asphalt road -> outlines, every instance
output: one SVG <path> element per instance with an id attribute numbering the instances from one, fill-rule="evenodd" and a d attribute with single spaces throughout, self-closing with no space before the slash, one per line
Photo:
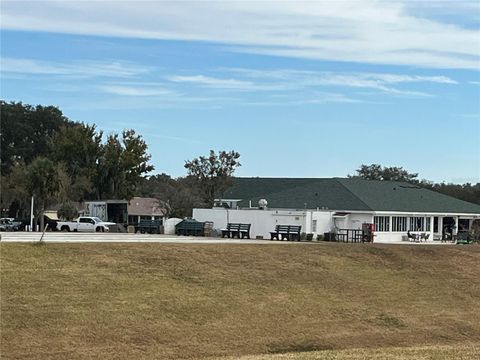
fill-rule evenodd
<path id="1" fill-rule="evenodd" d="M 112 233 L 89 233 L 55 232 L 46 232 L 43 239 L 47 243 L 94 243 L 98 242 L 107 243 L 164 243 L 199 244 L 315 244 L 310 242 L 298 242 L 278 241 L 247 239 L 236 239 L 180 236 L 170 235 L 144 234 Z M 32 242 L 39 241 L 42 234 L 38 232 L 0 232 L 1 242 Z"/>
<path id="2" fill-rule="evenodd" d="M 197 237 L 168 235 L 146 234 L 110 233 L 84 233 L 62 232 L 46 232 L 43 239 L 46 243 L 163 243 L 167 244 L 171 243 L 182 244 L 237 244 L 278 245 L 313 245 L 323 243 L 321 242 L 308 242 L 257 240 L 253 239 L 237 239 L 219 238 Z M 42 235 L 40 232 L 0 232 L 0 242 L 11 242 L 26 243 L 39 241 Z M 399 245 L 455 245 L 452 243 L 443 243 L 435 241 L 416 243 L 401 241 L 403 242 L 384 242 L 384 244 Z M 375 243 L 381 243 L 376 241 Z"/>

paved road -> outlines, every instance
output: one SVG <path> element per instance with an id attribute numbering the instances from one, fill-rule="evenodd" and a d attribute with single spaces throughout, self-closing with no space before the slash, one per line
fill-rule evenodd
<path id="1" fill-rule="evenodd" d="M 43 241 L 50 243 L 96 243 L 100 242 L 105 243 L 164 243 L 193 244 L 256 244 L 260 245 L 265 244 L 275 244 L 280 245 L 284 244 L 309 245 L 320 244 L 317 242 L 299 242 L 277 241 L 263 240 L 245 239 L 241 240 L 237 239 L 194 237 L 167 235 L 114 233 L 79 233 L 57 232 L 46 232 Z M 40 240 L 41 233 L 21 232 L 0 232 L 1 242 L 34 242 Z M 430 242 L 424 243 L 400 242 L 385 242 L 385 244 L 400 245 L 455 245 L 451 243 Z"/>
<path id="2" fill-rule="evenodd" d="M 108 243 L 116 243 L 120 242 L 131 243 L 158 243 L 219 244 L 313 244 L 309 242 L 295 242 L 245 239 L 241 240 L 237 239 L 195 237 L 167 235 L 145 234 L 109 233 L 79 233 L 57 232 L 47 232 L 44 236 L 43 241 L 53 243 L 93 243 L 97 242 Z M 31 242 L 40 241 L 41 233 L 21 232 L 0 232 L 1 242 Z"/>

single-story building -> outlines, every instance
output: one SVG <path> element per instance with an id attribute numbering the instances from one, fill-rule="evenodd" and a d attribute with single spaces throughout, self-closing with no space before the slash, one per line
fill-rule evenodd
<path id="1" fill-rule="evenodd" d="M 347 230 L 361 230 L 363 224 L 373 224 L 375 234 L 374 241 L 391 242 L 405 240 L 409 231 L 416 234 L 420 233 L 431 241 L 454 237 L 461 231 L 467 231 L 471 228 L 473 221 L 480 218 L 480 205 L 471 203 L 429 190 L 416 185 L 403 182 L 366 180 L 351 178 L 236 178 L 233 187 L 225 193 L 224 199 L 219 199 L 215 207 L 211 209 L 193 209 L 193 218 L 199 221 L 212 221 L 217 229 L 225 228 L 228 223 L 251 223 L 251 236 L 261 236 L 269 238 L 276 225 L 302 225 L 302 232 L 311 233 L 315 236 L 331 232 L 341 232 Z"/>
<path id="2" fill-rule="evenodd" d="M 166 211 L 160 203 L 158 199 L 152 198 L 137 197 L 133 197 L 128 203 L 127 207 L 128 217 L 128 225 L 136 225 L 142 220 L 161 220 L 163 225 L 164 218 Z"/>

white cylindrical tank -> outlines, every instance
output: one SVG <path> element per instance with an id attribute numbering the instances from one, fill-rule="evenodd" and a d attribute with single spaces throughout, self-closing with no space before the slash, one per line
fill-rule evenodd
<path id="1" fill-rule="evenodd" d="M 175 226 L 183 220 L 179 218 L 170 218 L 164 221 L 164 234 L 169 235 L 175 235 Z"/>
<path id="2" fill-rule="evenodd" d="M 266 199 L 260 199 L 258 203 L 258 207 L 261 209 L 266 209 L 268 205 L 268 203 Z"/>

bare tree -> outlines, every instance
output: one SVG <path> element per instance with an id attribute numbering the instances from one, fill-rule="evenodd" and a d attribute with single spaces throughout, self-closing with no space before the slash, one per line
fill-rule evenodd
<path id="1" fill-rule="evenodd" d="M 240 155 L 238 152 L 232 151 L 219 151 L 218 154 L 211 150 L 209 156 L 201 156 L 185 163 L 185 167 L 188 171 L 188 175 L 197 180 L 202 191 L 204 202 L 209 206 L 213 206 L 215 197 L 220 195 L 232 185 L 233 175 L 237 167 L 241 166 L 239 161 Z"/>

